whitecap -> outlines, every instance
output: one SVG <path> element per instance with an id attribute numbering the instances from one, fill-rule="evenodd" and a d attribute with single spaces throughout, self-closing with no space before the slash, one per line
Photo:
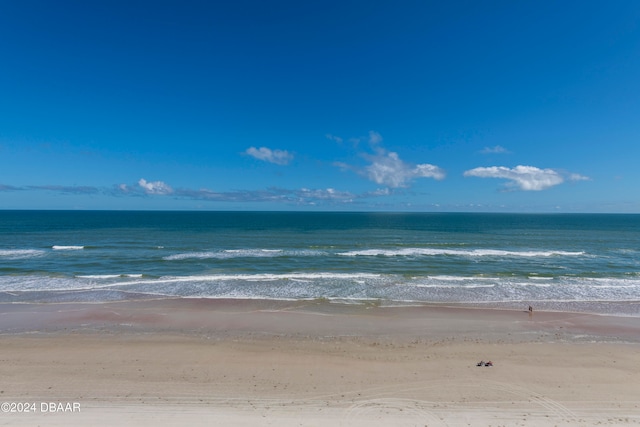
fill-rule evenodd
<path id="1" fill-rule="evenodd" d="M 435 276 L 428 276 L 429 279 L 447 281 L 495 281 L 500 279 L 491 277 L 487 277 L 465 276 L 456 276 L 440 275 Z"/>
<path id="2" fill-rule="evenodd" d="M 323 252 L 306 250 L 293 250 L 291 251 L 279 249 L 225 249 L 227 250 L 215 251 L 187 252 L 169 255 L 162 258 L 167 261 L 175 261 L 191 259 L 221 259 L 244 258 L 263 258 L 289 256 L 314 256 L 323 255 Z"/>
<path id="3" fill-rule="evenodd" d="M 234 250 L 228 249 L 230 250 L 224 250 L 223 253 L 235 257 L 270 257 L 277 256 L 283 253 L 283 251 L 278 249 L 232 249 Z"/>
<path id="4" fill-rule="evenodd" d="M 153 280 L 159 282 L 196 282 L 219 281 L 231 281 L 235 280 L 254 281 L 292 280 L 337 279 L 346 280 L 369 279 L 376 279 L 381 277 L 381 274 L 363 273 L 337 273 L 325 272 L 305 273 L 302 272 L 298 273 L 290 273 L 272 274 L 268 273 L 256 274 L 229 274 L 193 276 L 166 276 Z"/>
<path id="5" fill-rule="evenodd" d="M 481 257 L 488 256 L 513 257 L 539 257 L 562 256 L 583 256 L 586 252 L 552 251 L 512 251 L 489 249 L 461 250 L 449 249 L 413 248 L 402 248 L 400 249 L 371 249 L 343 252 L 337 253 L 337 255 L 344 256 L 385 256 L 389 257 L 398 256 L 436 256 L 440 255 L 459 256 Z"/>
<path id="6" fill-rule="evenodd" d="M 433 283 L 431 284 L 405 284 L 408 286 L 419 288 L 436 288 L 459 289 L 465 289 L 486 288 L 492 288 L 497 285 L 491 284 L 469 284 L 461 285 L 443 284 Z"/>
<path id="7" fill-rule="evenodd" d="M 35 257 L 39 257 L 45 255 L 45 252 L 41 250 L 29 249 L 17 249 L 15 250 L 0 250 L 0 258 L 4 258 L 12 260 L 21 259 L 25 259 Z"/>
<path id="8" fill-rule="evenodd" d="M 94 275 L 78 275 L 74 276 L 77 278 L 88 279 L 93 279 L 97 280 L 101 279 L 105 279 L 128 278 L 141 278 L 144 276 L 141 274 L 105 274 L 99 275 L 101 274 L 98 274 Z"/>
<path id="9" fill-rule="evenodd" d="M 217 253 L 211 252 L 189 252 L 185 253 L 175 254 L 163 257 L 163 260 L 170 261 L 178 260 L 193 259 L 199 259 L 216 258 Z"/>
<path id="10" fill-rule="evenodd" d="M 548 288 L 553 286 L 553 285 L 548 283 L 532 282 L 517 282 L 512 284 L 512 285 L 517 286 L 529 286 L 543 288 Z"/>

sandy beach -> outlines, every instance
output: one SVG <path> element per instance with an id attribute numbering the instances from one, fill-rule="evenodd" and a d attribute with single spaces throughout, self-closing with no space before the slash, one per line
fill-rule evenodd
<path id="1" fill-rule="evenodd" d="M 1 425 L 177 425 L 276 426 L 579 426 L 640 424 L 640 318 L 536 311 L 494 310 L 434 306 L 404 307 L 349 306 L 318 301 L 308 302 L 238 301 L 179 299 L 95 304 L 0 304 Z M 481 360 L 494 362 L 492 367 L 476 366 Z"/>

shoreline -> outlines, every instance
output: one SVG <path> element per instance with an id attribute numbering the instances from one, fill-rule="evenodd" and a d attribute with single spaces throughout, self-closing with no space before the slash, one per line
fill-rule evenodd
<path id="1" fill-rule="evenodd" d="M 1 298 L 0 306 L 9 305 L 62 305 L 66 304 L 93 305 L 135 302 L 172 301 L 210 301 L 213 305 L 217 302 L 227 302 L 275 304 L 318 304 L 323 303 L 335 305 L 391 308 L 422 307 L 446 307 L 476 309 L 514 310 L 531 305 L 535 306 L 536 311 L 575 313 L 620 317 L 635 317 L 640 318 L 640 299 L 610 300 L 556 300 L 488 301 L 431 301 L 409 300 L 401 301 L 374 299 L 309 298 L 303 299 L 253 298 L 231 298 L 207 296 L 201 297 L 187 296 L 156 295 L 133 292 L 115 299 L 89 298 L 85 293 L 98 292 L 97 290 L 72 290 L 68 291 L 55 291 L 60 293 L 56 298 L 45 298 L 41 300 L 28 300 L 24 301 Z M 32 291 L 2 291 L 0 296 L 10 295 L 14 297 Z"/>
<path id="2" fill-rule="evenodd" d="M 2 402 L 80 403 L 80 412 L 58 413 L 2 413 L 0 419 L 12 425 L 134 425 L 325 426 L 430 425 L 443 426 L 553 426 L 640 425 L 640 373 L 636 367 L 640 356 L 640 319 L 579 313 L 488 309 L 433 306 L 385 307 L 297 301 L 165 299 L 94 304 L 76 303 L 48 304 L 0 304 L 0 374 L 4 380 L 0 392 Z M 478 361 L 493 361 L 494 367 L 476 367 Z"/>
<path id="3" fill-rule="evenodd" d="M 588 334 L 596 339 L 627 341 L 640 344 L 640 317 L 575 311 L 535 310 L 532 314 L 525 310 L 496 307 L 482 307 L 463 304 L 430 304 L 383 306 L 368 304 L 343 304 L 322 300 L 292 301 L 286 300 L 179 298 L 91 303 L 0 303 L 0 335 L 38 333 L 108 331 L 149 333 L 172 332 L 186 335 L 205 332 L 230 334 L 262 331 L 267 334 L 311 337 L 315 334 L 338 335 L 348 332 L 368 336 L 420 337 L 424 335 L 449 335 L 474 334 L 489 339 L 492 331 L 501 339 L 503 334 L 524 335 L 532 331 L 549 332 L 564 329 L 578 335 Z M 291 321 L 315 316 L 317 321 L 313 325 Z M 481 322 L 491 323 L 492 329 L 482 328 Z"/>

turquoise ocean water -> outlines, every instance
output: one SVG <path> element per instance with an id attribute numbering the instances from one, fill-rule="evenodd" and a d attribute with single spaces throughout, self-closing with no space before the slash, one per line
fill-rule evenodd
<path id="1" fill-rule="evenodd" d="M 32 211 L 0 211 L 0 302 L 93 302 L 151 298 L 216 298 L 302 300 L 324 299 L 342 303 L 394 305 L 436 303 L 519 308 L 532 304 L 537 308 L 584 311 L 640 316 L 640 215 L 371 213 L 196 212 Z"/>

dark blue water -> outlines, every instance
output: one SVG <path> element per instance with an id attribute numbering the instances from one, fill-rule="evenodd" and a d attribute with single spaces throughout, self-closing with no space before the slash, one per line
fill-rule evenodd
<path id="1" fill-rule="evenodd" d="M 179 297 L 290 299 L 321 299 L 357 303 L 374 301 L 381 304 L 452 303 L 516 307 L 526 304 L 567 310 L 581 305 L 595 311 L 640 315 L 640 215 L 609 215 L 354 213 L 46 211 L 0 211 L 0 302 L 112 301 L 125 299 Z"/>

